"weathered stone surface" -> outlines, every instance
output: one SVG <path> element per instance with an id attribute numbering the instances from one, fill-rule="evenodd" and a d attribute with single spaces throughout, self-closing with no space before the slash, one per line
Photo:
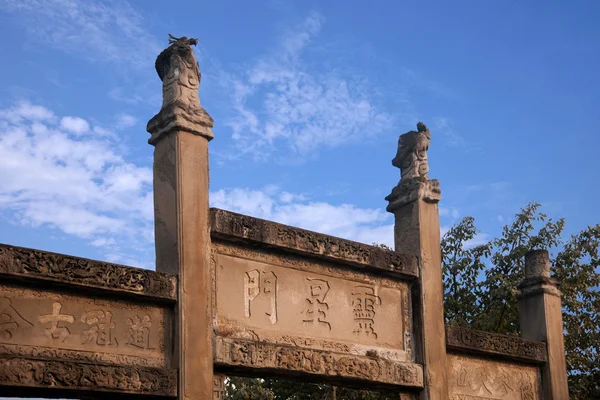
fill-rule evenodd
<path id="1" fill-rule="evenodd" d="M 83 363 L 62 361 L 40 360 L 17 357 L 0 358 L 0 387 L 10 387 L 43 388 L 51 390 L 64 390 L 104 392 L 113 392 L 133 394 L 142 394 L 174 397 L 177 393 L 177 371 L 172 369 L 98 365 Z M 76 391 L 71 395 L 76 396 Z"/>
<path id="2" fill-rule="evenodd" d="M 393 188 L 392 193 L 385 198 L 389 203 L 385 210 L 393 213 L 395 210 L 407 204 L 421 199 L 428 203 L 439 203 L 441 196 L 441 192 L 439 180 L 428 180 L 420 178 L 402 180 L 397 186 Z"/>
<path id="3" fill-rule="evenodd" d="M 521 338 L 516 336 L 502 335 L 455 326 L 448 325 L 446 328 L 447 345 L 449 349 L 457 351 L 463 351 L 495 355 L 518 360 L 542 363 L 547 360 L 546 345 L 544 342 L 534 341 Z"/>
<path id="4" fill-rule="evenodd" d="M 537 400 L 541 399 L 540 373 L 537 367 L 505 362 L 492 361 L 474 357 L 449 354 L 447 360 L 447 374 L 449 381 L 448 387 L 450 400 L 493 400 L 497 399 L 508 400 Z"/>
<path id="5" fill-rule="evenodd" d="M 395 250 L 419 258 L 419 280 L 412 286 L 414 313 L 414 337 L 415 361 L 423 365 L 425 380 L 425 389 L 419 393 L 419 400 L 441 400 L 446 399 L 448 381 L 446 376 L 447 372 L 445 326 L 444 318 L 439 213 L 437 204 L 440 198 L 439 182 L 428 180 L 427 175 L 428 168 L 426 154 L 429 143 L 429 132 L 423 123 L 418 123 L 418 132 L 412 131 L 400 137 L 398 152 L 392 164 L 401 169 L 402 178 L 398 185 L 386 199 L 390 202 L 386 210 L 395 214 L 394 233 Z"/>
<path id="6" fill-rule="evenodd" d="M 436 180 L 429 180 L 427 174 L 429 170 L 427 155 L 431 136 L 428 128 L 420 121 L 417 125 L 417 131 L 410 131 L 404 134 L 399 137 L 397 153 L 391 164 L 401 170 L 401 179 L 398 184 L 386 198 L 389 203 L 386 210 L 393 213 L 397 209 L 405 205 L 418 200 L 422 200 L 428 203 L 439 203 L 441 195 L 440 183 Z"/>
<path id="7" fill-rule="evenodd" d="M 547 250 L 534 250 L 528 252 L 525 256 L 525 266 L 526 278 L 545 277 L 550 279 L 550 273 L 551 269 L 550 264 L 549 254 Z"/>
<path id="8" fill-rule="evenodd" d="M 32 249 L 0 244 L 0 276 L 34 279 L 57 282 L 72 285 L 82 286 L 133 294 L 169 300 L 176 300 L 176 277 L 171 275 L 163 274 L 148 270 L 109 263 Z"/>
<path id="9" fill-rule="evenodd" d="M 79 295 L 70 295 L 50 290 L 38 290 L 0 284 L 0 357 L 16 356 L 85 362 L 135 366 L 168 367 L 170 359 L 171 325 L 172 318 L 168 308 L 143 304 L 136 304 L 122 300 L 107 300 Z"/>
<path id="10" fill-rule="evenodd" d="M 563 333 L 564 329 L 562 318 L 561 293 L 558 288 L 558 282 L 550 278 L 550 266 L 548 253 L 544 250 L 535 250 L 528 253 L 525 258 L 526 277 L 519 286 L 520 292 L 519 297 L 519 315 L 521 334 L 525 339 L 545 341 L 549 360 L 544 365 L 542 370 L 544 399 L 557 400 L 568 398 L 568 384 Z"/>
<path id="11" fill-rule="evenodd" d="M 176 38 L 170 35 L 170 46 L 159 54 L 155 64 L 156 70 L 163 84 L 163 103 L 160 112 L 148 122 L 147 131 L 152 135 L 149 141 L 150 144 L 154 144 L 167 133 L 175 131 L 186 132 L 202 136 L 209 140 L 213 138 L 212 128 L 214 121 L 206 111 L 201 107 L 198 92 L 201 76 L 198 64 L 191 46 L 197 44 L 198 39 Z"/>
<path id="12" fill-rule="evenodd" d="M 208 142 L 213 136 L 211 129 L 213 125 L 212 119 L 200 105 L 198 93 L 200 74 L 191 46 L 197 43 L 197 39 L 171 38 L 171 45 L 158 56 L 156 63 L 157 71 L 163 83 L 163 105 L 159 114 L 149 121 L 147 128 L 151 135 L 149 143 L 155 146 L 153 171 L 156 255 L 156 271 L 176 274 L 179 280 L 173 348 L 174 354 L 173 366 L 179 370 L 178 396 L 182 399 L 210 399 L 213 395 L 213 367 L 212 282 L 210 263 L 209 202 L 209 161 Z"/>
<path id="13" fill-rule="evenodd" d="M 384 358 L 405 361 L 410 360 L 412 348 L 411 338 L 410 297 L 408 284 L 385 277 L 371 276 L 340 268 L 335 268 L 333 263 L 307 259 L 293 255 L 288 256 L 271 254 L 247 247 L 230 243 L 213 243 L 212 265 L 216 278 L 215 282 L 216 300 L 214 304 L 216 329 L 219 336 L 243 338 L 336 352 L 363 355 L 375 353 Z"/>
<path id="14" fill-rule="evenodd" d="M 410 256 L 372 246 L 338 238 L 235 213 L 213 208 L 211 212 L 211 236 L 226 240 L 240 240 L 256 244 L 260 244 L 304 255 L 332 260 L 360 268 L 367 272 L 378 272 L 407 278 L 416 277 L 418 273 L 418 258 Z"/>
<path id="15" fill-rule="evenodd" d="M 284 371 L 291 375 L 316 375 L 326 378 L 347 379 L 369 381 L 375 384 L 383 384 L 399 386 L 418 387 L 423 387 L 423 371 L 419 364 L 396 362 L 376 357 L 365 357 L 341 354 L 324 351 L 297 348 L 290 346 L 269 344 L 255 341 L 216 337 L 216 355 L 215 362 L 217 366 L 226 367 L 243 367 L 253 370 L 262 370 L 263 376 L 270 371 Z"/>
<path id="16" fill-rule="evenodd" d="M 404 134 L 399 137 L 397 153 L 391 164 L 401 170 L 401 180 L 408 180 L 416 178 L 422 178 L 427 179 L 427 175 L 429 168 L 427 156 L 431 135 L 425 124 L 420 121 L 417 125 L 417 131 L 410 131 Z"/>

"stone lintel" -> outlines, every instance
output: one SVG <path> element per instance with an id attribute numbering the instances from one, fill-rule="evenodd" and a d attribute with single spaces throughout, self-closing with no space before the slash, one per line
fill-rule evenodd
<path id="1" fill-rule="evenodd" d="M 83 258 L 33 249 L 0 244 L 0 276 L 11 279 L 43 281 L 83 288 L 87 288 L 115 292 L 126 295 L 143 296 L 152 299 L 165 300 L 173 303 L 177 298 L 176 288 L 177 280 L 175 276 L 144 269 L 131 267 Z"/>
<path id="2" fill-rule="evenodd" d="M 166 108 L 164 108 L 147 123 L 147 130 L 151 135 L 148 144 L 155 145 L 163 137 L 167 134 L 173 132 L 181 131 L 204 137 L 209 141 L 213 139 L 214 135 L 212 129 L 214 121 L 210 115 L 202 108 L 188 110 L 181 108 L 176 103 Z"/>
<path id="3" fill-rule="evenodd" d="M 517 361 L 540 364 L 547 362 L 546 344 L 543 342 L 524 339 L 516 336 L 503 335 L 456 326 L 446 325 L 446 341 L 448 349 L 457 353 L 471 353 L 496 356 L 505 359 L 511 359 Z"/>
<path id="4" fill-rule="evenodd" d="M 256 372 L 260 371 L 262 376 L 278 376 L 314 378 L 320 382 L 324 381 L 341 383 L 362 382 L 371 384 L 380 387 L 392 387 L 423 388 L 423 370 L 421 364 L 393 361 L 376 355 L 371 357 L 341 354 L 327 351 L 275 344 L 257 341 L 217 337 L 215 351 L 215 367 L 241 373 Z"/>
<path id="5" fill-rule="evenodd" d="M 391 191 L 393 192 L 384 199 L 390 202 L 386 209 L 387 211 L 392 213 L 399 208 L 407 204 L 421 199 L 429 203 L 439 203 L 441 196 L 441 192 L 439 180 L 429 180 L 425 178 L 412 178 L 410 179 L 402 179 L 396 187 Z"/>
<path id="6" fill-rule="evenodd" d="M 177 396 L 177 371 L 173 369 L 140 367 L 112 366 L 75 362 L 44 360 L 31 358 L 12 357 L 8 358 L 0 358 L 0 386 L 3 394 L 12 389 L 16 395 L 22 395 L 29 389 L 44 389 L 43 395 L 48 397 L 50 394 L 79 397 L 84 393 L 93 394 L 95 398 L 104 392 L 119 394 L 144 395 L 173 397 Z"/>
<path id="7" fill-rule="evenodd" d="M 302 229 L 219 209 L 211 208 L 211 236 L 227 241 L 237 241 L 277 248 L 290 252 L 338 262 L 372 272 L 406 278 L 418 278 L 418 258 L 393 251 Z"/>

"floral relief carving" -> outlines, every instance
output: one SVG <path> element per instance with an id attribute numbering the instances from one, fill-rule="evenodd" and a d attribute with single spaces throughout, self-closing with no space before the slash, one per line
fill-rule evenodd
<path id="1" fill-rule="evenodd" d="M 450 348 L 475 352 L 488 353 L 504 356 L 508 358 L 513 358 L 543 363 L 547 360 L 546 348 L 545 343 L 528 340 L 515 336 L 502 335 L 455 326 L 446 326 L 446 336 L 447 346 Z"/>
<path id="2" fill-rule="evenodd" d="M 169 396 L 174 396 L 176 392 L 176 370 L 138 367 L 105 366 L 71 362 L 34 360 L 23 358 L 5 358 L 0 360 L 0 381 L 5 385 L 13 386 L 46 387 L 80 390 L 100 390 Z"/>
<path id="3" fill-rule="evenodd" d="M 303 254 L 319 258 L 329 259 L 356 267 L 382 272 L 402 275 L 406 277 L 418 277 L 418 263 L 417 258 L 381 248 L 276 223 L 218 209 L 211 209 L 211 235 L 226 240 L 242 240 L 278 248 L 289 252 Z"/>
<path id="4" fill-rule="evenodd" d="M 60 254 L 25 248 L 0 244 L 0 274 L 25 276 L 33 278 L 60 281 L 71 284 L 96 287 L 123 291 L 172 300 L 176 300 L 176 277 L 148 270 Z"/>

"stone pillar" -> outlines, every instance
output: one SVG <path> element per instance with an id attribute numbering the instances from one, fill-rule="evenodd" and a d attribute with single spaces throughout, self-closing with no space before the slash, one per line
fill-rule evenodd
<path id="1" fill-rule="evenodd" d="M 561 400 L 569 398 L 564 344 L 561 299 L 561 293 L 558 288 L 558 284 L 555 280 L 550 278 L 550 264 L 548 250 L 535 250 L 527 253 L 525 257 L 525 265 L 526 277 L 520 285 L 519 305 L 521 334 L 523 338 L 547 342 L 548 360 L 544 367 L 542 374 L 543 394 L 543 399 Z"/>
<path id="2" fill-rule="evenodd" d="M 440 228 L 438 206 L 441 193 L 438 180 L 429 180 L 427 176 L 428 169 L 427 154 L 431 134 L 424 124 L 418 123 L 418 131 L 411 131 L 400 136 L 397 155 L 392 161 L 393 165 L 401 169 L 401 180 L 386 199 L 389 203 L 387 210 L 395 215 L 394 237 L 396 251 L 412 255 L 418 256 L 420 261 L 420 277 L 412 291 L 414 320 L 415 347 L 416 361 L 424 365 L 425 381 L 425 388 L 420 395 L 420 400 L 431 400 L 446 399 L 448 395 L 446 369 L 446 351 L 440 237 Z"/>
<path id="3" fill-rule="evenodd" d="M 178 274 L 178 292 L 177 315 L 173 361 L 179 373 L 178 399 L 210 399 L 213 395 L 213 368 L 210 257 L 209 212 L 209 172 L 208 143 L 213 137 L 212 128 L 213 120 L 200 105 L 198 94 L 200 72 L 191 45 L 197 44 L 197 39 L 171 38 L 171 45 L 160 54 L 156 61 L 156 69 L 163 84 L 163 103 L 160 112 L 148 122 L 147 130 L 152 135 L 148 142 L 154 146 L 154 187 L 156 266 L 157 271 Z"/>

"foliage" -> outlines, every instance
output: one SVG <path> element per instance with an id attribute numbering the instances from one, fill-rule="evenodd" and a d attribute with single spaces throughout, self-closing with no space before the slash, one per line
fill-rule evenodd
<path id="1" fill-rule="evenodd" d="M 518 300 L 518 284 L 524 279 L 524 254 L 531 249 L 547 249 L 551 252 L 552 276 L 561 284 L 566 351 L 571 399 L 591 399 L 600 394 L 600 261 L 598 250 L 600 243 L 600 225 L 591 226 L 572 236 L 564 244 L 561 238 L 564 225 L 564 219 L 552 220 L 539 210 L 541 205 L 533 203 L 523 208 L 503 230 L 501 237 L 476 245 L 478 232 L 471 217 L 466 217 L 444 235 L 442 242 L 443 269 L 445 286 L 445 314 L 447 322 L 477 329 L 507 334 L 519 333 Z"/>
<path id="2" fill-rule="evenodd" d="M 447 323 L 506 334 L 517 334 L 519 330 L 518 305 L 518 284 L 524 279 L 524 255 L 531 249 L 548 249 L 551 254 L 553 278 L 560 282 L 563 295 L 563 317 L 571 399 L 586 400 L 600 397 L 600 255 L 598 250 L 600 245 L 600 225 L 591 226 L 563 241 L 564 219 L 553 220 L 540 211 L 540 205 L 532 202 L 517 213 L 512 221 L 504 226 L 500 237 L 487 241 L 482 239 L 472 217 L 466 217 L 443 236 L 441 245 L 443 265 L 445 314 Z M 274 400 L 319 400 L 323 399 L 374 400 L 398 399 L 398 395 L 362 391 L 289 381 L 239 378 L 231 378 L 227 385 L 228 399 L 243 400 L 265 399 Z"/>

